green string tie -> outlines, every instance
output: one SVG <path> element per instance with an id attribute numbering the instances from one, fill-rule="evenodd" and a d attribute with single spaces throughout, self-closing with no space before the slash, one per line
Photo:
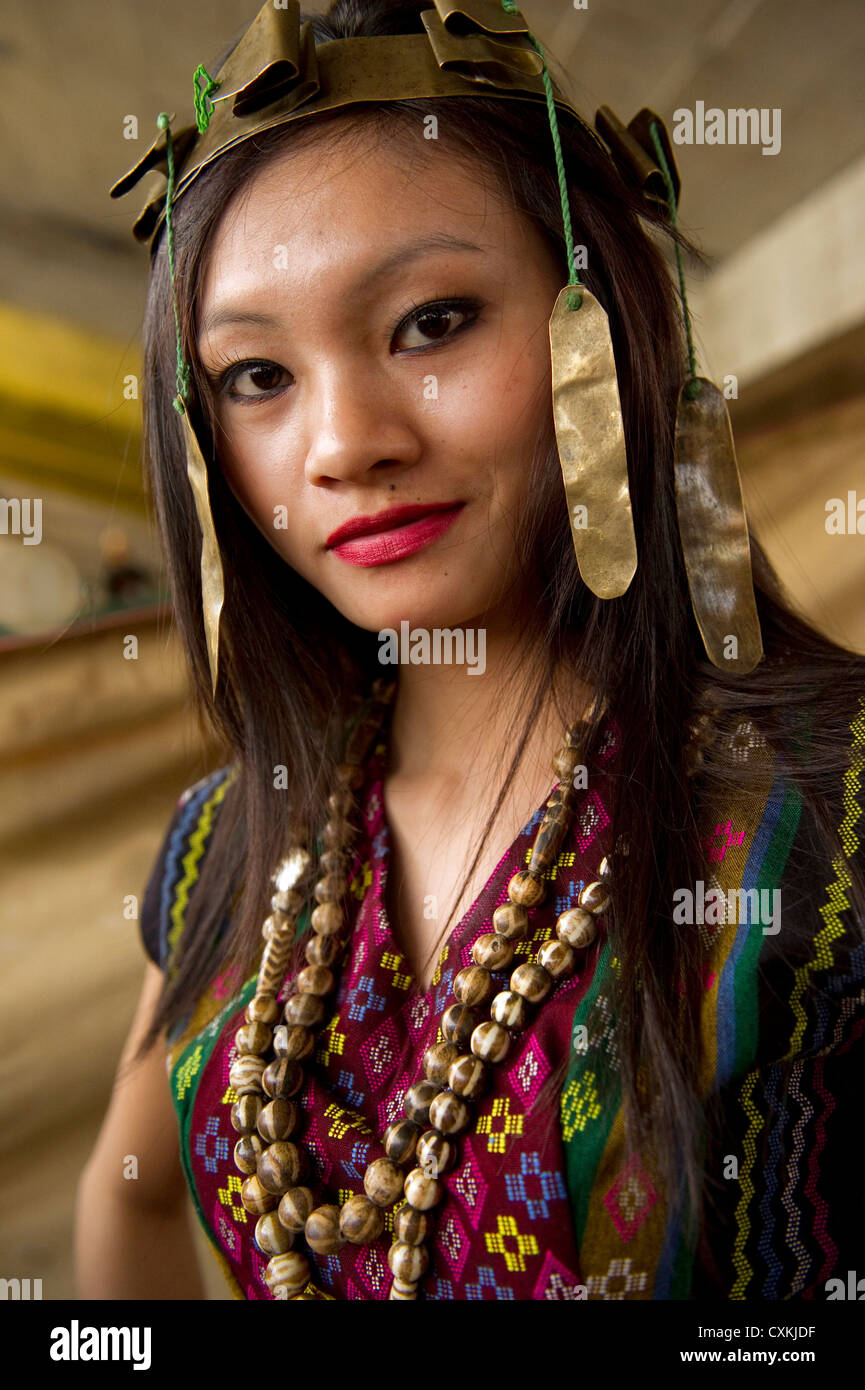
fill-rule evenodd
<path id="1" fill-rule="evenodd" d="M 177 395 L 172 403 L 179 414 L 185 413 L 185 403 L 189 398 L 191 387 L 191 373 L 183 354 L 179 312 L 176 293 L 175 276 L 175 250 L 173 212 L 172 207 L 175 183 L 175 171 L 173 141 L 170 126 L 171 117 L 163 112 L 157 118 L 158 128 L 166 133 L 167 180 L 165 218 L 168 254 L 176 338 L 176 375 Z"/>
<path id="2" fill-rule="evenodd" d="M 702 388 L 698 376 L 697 361 L 693 337 L 690 311 L 687 296 L 682 251 L 678 239 L 674 241 L 681 299 L 687 343 L 689 370 L 690 375 L 685 387 L 685 394 L 690 399 L 696 399 L 700 395 Z M 675 232 L 679 229 L 675 191 L 674 185 L 656 122 L 651 122 L 650 133 L 665 183 L 671 224 Z"/>
<path id="3" fill-rule="evenodd" d="M 202 63 L 196 68 L 193 78 L 194 93 L 193 98 L 197 128 L 200 134 L 206 133 L 215 106 L 210 95 L 219 88 L 220 83 L 212 79 Z M 198 83 L 202 77 L 206 81 L 206 87 L 202 90 Z"/>
<path id="4" fill-rule="evenodd" d="M 555 155 L 557 174 L 561 201 L 564 232 L 568 264 L 569 284 L 581 285 L 576 268 L 569 200 L 559 129 L 552 84 L 543 50 L 534 36 L 530 32 L 527 36 L 542 60 L 542 77 L 546 94 L 548 116 Z M 566 297 L 569 308 L 575 310 L 581 308 L 582 294 L 577 290 L 572 290 Z M 501 0 L 502 9 L 507 13 L 518 13 L 518 6 L 514 0 Z"/>

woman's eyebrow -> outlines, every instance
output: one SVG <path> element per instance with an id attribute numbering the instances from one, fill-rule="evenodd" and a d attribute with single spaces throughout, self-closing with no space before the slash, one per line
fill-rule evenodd
<path id="1" fill-rule="evenodd" d="M 361 275 L 358 282 L 358 288 L 373 284 L 423 255 L 460 251 L 483 254 L 485 248 L 447 233 L 435 233 L 420 238 L 394 250 Z M 201 337 L 206 337 L 220 327 L 241 324 L 265 328 L 279 327 L 280 321 L 277 316 L 251 311 L 227 302 L 204 317 L 200 331 Z"/>

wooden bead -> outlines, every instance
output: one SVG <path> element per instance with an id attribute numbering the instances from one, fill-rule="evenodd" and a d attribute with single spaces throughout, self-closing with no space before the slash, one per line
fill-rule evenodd
<path id="1" fill-rule="evenodd" d="M 493 1021 L 505 1028 L 521 1032 L 529 1023 L 530 1011 L 527 1002 L 523 997 L 511 990 L 507 990 L 496 995 L 491 1004 L 491 1016 Z"/>
<path id="2" fill-rule="evenodd" d="M 396 1164 L 403 1164 L 413 1160 L 418 1139 L 421 1132 L 419 1125 L 406 1120 L 393 1123 L 387 1128 L 383 1140 L 383 1145 L 389 1158 Z"/>
<path id="3" fill-rule="evenodd" d="M 528 931 L 528 913 L 525 907 L 512 902 L 507 902 L 496 908 L 493 913 L 492 922 L 496 934 L 508 942 L 523 940 L 526 936 Z"/>
<path id="4" fill-rule="evenodd" d="M 297 1093 L 302 1087 L 304 1078 L 302 1068 L 296 1060 L 287 1058 L 278 1058 L 270 1063 L 262 1074 L 262 1087 L 271 1099 L 286 1099 Z"/>
<path id="5" fill-rule="evenodd" d="M 340 1215 L 340 1231 L 345 1240 L 358 1245 L 366 1245 L 377 1239 L 384 1228 L 384 1220 L 381 1210 L 367 1196 L 357 1195 L 351 1198 L 343 1205 Z"/>
<path id="6" fill-rule="evenodd" d="M 531 1004 L 538 1004 L 546 998 L 552 988 L 553 981 L 548 971 L 538 964 L 530 962 L 524 962 L 515 969 L 510 978 L 510 989 L 525 999 Z"/>
<path id="7" fill-rule="evenodd" d="M 304 1255 L 296 1251 L 290 1251 L 271 1258 L 265 1270 L 265 1281 L 274 1298 L 282 1301 L 292 1299 L 303 1291 L 309 1281 L 309 1263 Z"/>
<path id="8" fill-rule="evenodd" d="M 332 874 L 344 879 L 348 866 L 347 855 L 340 849 L 325 849 L 320 856 L 319 864 L 322 875 L 326 876 Z"/>
<path id="9" fill-rule="evenodd" d="M 456 1135 L 465 1131 L 469 1126 L 471 1115 L 469 1107 L 463 1098 L 452 1091 L 443 1091 L 430 1104 L 430 1122 L 436 1130 L 445 1135 Z"/>
<path id="10" fill-rule="evenodd" d="M 250 1054 L 261 1055 L 266 1052 L 272 1040 L 272 1028 L 262 1022 L 247 1022 L 236 1031 L 234 1040 L 239 1054 Z"/>
<path id="11" fill-rule="evenodd" d="M 336 776 L 339 784 L 353 790 L 357 790 L 362 786 L 365 776 L 363 767 L 357 764 L 343 762 L 336 767 Z"/>
<path id="12" fill-rule="evenodd" d="M 257 993 L 276 994 L 282 986 L 292 949 L 292 939 L 288 935 L 278 940 L 274 938 L 267 942 L 259 970 L 257 985 Z"/>
<path id="13" fill-rule="evenodd" d="M 283 1254 L 292 1249 L 296 1238 L 294 1233 L 287 1231 L 280 1222 L 277 1213 L 272 1211 L 261 1216 L 256 1224 L 254 1236 L 256 1244 L 261 1252 L 268 1256 Z"/>
<path id="14" fill-rule="evenodd" d="M 418 1166 L 429 1176 L 437 1178 L 449 1171 L 456 1161 L 456 1149 L 454 1144 L 435 1130 L 428 1130 L 419 1140 L 417 1150 Z"/>
<path id="15" fill-rule="evenodd" d="M 256 1173 L 259 1159 L 264 1150 L 264 1145 L 257 1134 L 249 1134 L 241 1137 L 234 1146 L 234 1162 L 239 1171 L 247 1175 Z"/>
<path id="16" fill-rule="evenodd" d="M 280 1196 L 298 1183 L 304 1177 L 307 1168 L 305 1151 L 295 1144 L 287 1141 L 278 1141 L 271 1144 L 260 1157 L 257 1169 L 258 1177 L 262 1187 L 267 1191 Z"/>
<path id="17" fill-rule="evenodd" d="M 488 1070 L 484 1063 L 477 1056 L 465 1054 L 453 1063 L 449 1072 L 448 1083 L 454 1093 L 468 1100 L 474 1099 L 482 1094 L 488 1081 Z"/>
<path id="18" fill-rule="evenodd" d="M 320 1254 L 326 1255 L 334 1253 L 346 1242 L 340 1230 L 340 1210 L 338 1206 L 328 1204 L 317 1207 L 312 1211 L 307 1219 L 304 1230 L 305 1238 L 311 1249 Z"/>
<path id="19" fill-rule="evenodd" d="M 534 842 L 530 864 L 533 872 L 542 872 L 551 867 L 556 861 L 570 823 L 570 815 L 564 806 L 556 806 L 548 811 L 542 820 Z"/>
<path id="20" fill-rule="evenodd" d="M 429 1124 L 429 1108 L 432 1100 L 441 1088 L 438 1084 L 423 1079 L 407 1090 L 404 1099 L 404 1111 L 407 1119 L 421 1126 Z"/>
<path id="21" fill-rule="evenodd" d="M 279 1017 L 281 1007 L 273 995 L 259 995 L 254 996 L 246 1007 L 245 1016 L 248 1022 L 261 1022 L 268 1025 L 273 1025 Z"/>
<path id="22" fill-rule="evenodd" d="M 610 899 L 608 885 L 600 881 L 593 881 L 584 887 L 578 897 L 579 906 L 595 915 L 603 913 L 609 905 Z"/>
<path id="23" fill-rule="evenodd" d="M 278 1214 L 280 1222 L 287 1230 L 297 1233 L 304 1230 L 306 1221 L 315 1206 L 315 1200 L 312 1190 L 305 1186 L 299 1186 L 291 1189 L 282 1196 L 278 1208 Z"/>
<path id="24" fill-rule="evenodd" d="M 447 1084 L 448 1072 L 451 1064 L 460 1054 L 459 1050 L 454 1044 L 447 1042 L 438 1042 L 428 1049 L 424 1056 L 423 1063 L 426 1076 L 429 1081 L 441 1087 Z"/>
<path id="25" fill-rule="evenodd" d="M 355 806 L 355 799 L 348 788 L 340 787 L 328 795 L 327 803 L 328 809 L 332 816 L 345 818 Z"/>
<path id="26" fill-rule="evenodd" d="M 269 915 L 262 924 L 261 933 L 265 941 L 269 942 L 274 938 L 279 937 L 288 932 L 290 925 L 289 918 L 279 910 Z"/>
<path id="27" fill-rule="evenodd" d="M 297 889 L 292 888 L 276 891 L 271 898 L 271 907 L 274 914 L 280 913 L 287 918 L 296 918 L 304 905 L 304 897 Z"/>
<path id="28" fill-rule="evenodd" d="M 564 941 L 552 938 L 543 944 L 538 953 L 538 963 L 546 969 L 554 980 L 566 978 L 572 974 L 576 965 L 576 958 L 574 950 Z"/>
<path id="29" fill-rule="evenodd" d="M 332 971 L 326 967 L 315 965 L 308 965 L 300 971 L 297 977 L 297 985 L 300 993 L 321 997 L 331 994 L 335 984 L 335 978 Z"/>
<path id="30" fill-rule="evenodd" d="M 246 1178 L 241 1187 L 241 1202 L 246 1210 L 258 1216 L 274 1209 L 278 1203 L 277 1196 L 267 1191 L 262 1185 L 256 1174 Z"/>
<path id="31" fill-rule="evenodd" d="M 324 903 L 318 905 L 311 913 L 311 923 L 315 932 L 326 937 L 336 935 L 342 930 L 345 919 L 343 909 L 334 903 Z"/>
<path id="32" fill-rule="evenodd" d="M 453 994 L 460 1003 L 470 1006 L 480 1006 L 487 1002 L 495 991 L 495 984 L 488 969 L 477 965 L 472 965 L 459 971 L 453 980 Z"/>
<path id="33" fill-rule="evenodd" d="M 397 1211 L 394 1218 L 394 1233 L 397 1240 L 409 1245 L 421 1245 L 426 1239 L 431 1227 L 431 1220 L 426 1212 L 419 1211 L 406 1204 Z"/>
<path id="34" fill-rule="evenodd" d="M 571 782 L 576 768 L 580 762 L 580 749 L 566 745 L 559 749 L 552 762 L 553 770 L 561 782 Z"/>
<path id="35" fill-rule="evenodd" d="M 349 846 L 357 834 L 356 828 L 342 818 L 332 818 L 325 822 L 322 832 L 325 846 L 330 849 L 337 849 Z"/>
<path id="36" fill-rule="evenodd" d="M 260 1057 L 244 1054 L 236 1057 L 232 1063 L 229 1074 L 229 1084 L 239 1095 L 260 1093 L 262 1084 L 262 1077 L 265 1067 L 265 1061 Z"/>
<path id="37" fill-rule="evenodd" d="M 416 1283 L 427 1270 L 429 1263 L 429 1254 L 425 1247 L 397 1241 L 390 1248 L 388 1255 L 388 1262 L 391 1270 L 396 1278 L 405 1283 Z"/>
<path id="38" fill-rule="evenodd" d="M 555 932 L 559 940 L 576 950 L 585 948 L 593 941 L 597 933 L 597 929 L 593 916 L 582 908 L 571 908 L 560 915 L 556 923 Z"/>
<path id="39" fill-rule="evenodd" d="M 473 1031 L 479 1021 L 479 1016 L 476 1011 L 465 1005 L 457 1003 L 446 1009 L 441 1021 L 441 1030 L 445 1039 L 460 1048 L 466 1047 Z"/>
<path id="40" fill-rule="evenodd" d="M 472 947 L 472 958 L 476 964 L 486 967 L 490 972 L 507 968 L 513 959 L 514 949 L 513 943 L 497 933 L 490 932 L 482 935 L 476 940 Z"/>
<path id="41" fill-rule="evenodd" d="M 418 1295 L 418 1284 L 413 1282 L 400 1280 L 394 1278 L 389 1291 L 388 1296 L 389 1301 L 412 1301 L 417 1299 Z"/>
<path id="42" fill-rule="evenodd" d="M 560 784 L 556 791 L 559 804 L 564 807 L 567 811 L 572 812 L 578 803 L 582 795 L 583 788 L 578 789 L 573 786 L 572 782 Z"/>
<path id="43" fill-rule="evenodd" d="M 301 993 L 292 996 L 285 1002 L 284 1015 L 287 1024 L 309 1028 L 316 1028 L 324 1020 L 325 1012 L 325 1007 L 321 999 L 313 994 Z"/>
<path id="44" fill-rule="evenodd" d="M 398 1200 L 403 1191 L 404 1183 L 404 1175 L 397 1163 L 392 1158 L 381 1158 L 376 1160 L 367 1167 L 364 1177 L 364 1187 L 367 1197 L 378 1207 L 388 1207 Z"/>
<path id="45" fill-rule="evenodd" d="M 290 1025 L 281 1024 L 274 1031 L 274 1050 L 277 1057 L 299 1060 L 310 1054 L 314 1047 L 315 1040 L 312 1031 L 308 1028 L 297 1025 Z"/>
<path id="46" fill-rule="evenodd" d="M 339 955 L 343 943 L 338 936 L 323 936 L 312 934 L 305 944 L 305 958 L 310 965 L 319 965 L 329 968 L 333 966 Z"/>
<path id="47" fill-rule="evenodd" d="M 230 1111 L 230 1121 L 234 1129 L 241 1134 L 251 1134 L 256 1131 L 258 1119 L 263 1105 L 261 1095 L 249 1093 L 241 1096 L 238 1101 L 233 1104 Z"/>
<path id="48" fill-rule="evenodd" d="M 471 1045 L 472 1053 L 480 1060 L 495 1064 L 500 1062 L 507 1056 L 511 1046 L 511 1039 L 506 1029 L 496 1022 L 487 1022 L 479 1025 L 474 1031 L 471 1038 Z"/>
<path id="49" fill-rule="evenodd" d="M 511 902 L 530 909 L 535 907 L 542 903 L 546 895 L 547 887 L 545 881 L 537 877 L 527 870 L 520 870 L 512 877 L 508 885 L 508 896 Z"/>
<path id="50" fill-rule="evenodd" d="M 258 1132 L 268 1144 L 288 1139 L 298 1126 L 299 1114 L 297 1105 L 291 1100 L 280 1098 L 271 1101 L 263 1107 L 258 1118 Z"/>
<path id="51" fill-rule="evenodd" d="M 327 874 L 317 881 L 314 887 L 313 893 L 317 903 L 338 903 L 342 898 L 346 890 L 346 884 L 344 879 L 341 875 L 333 874 Z"/>
<path id="52" fill-rule="evenodd" d="M 422 1211 L 428 1211 L 438 1204 L 445 1192 L 442 1183 L 419 1168 L 414 1168 L 405 1179 L 404 1190 L 406 1199 L 410 1206 Z M 407 1274 L 399 1277 L 415 1277 Z"/>

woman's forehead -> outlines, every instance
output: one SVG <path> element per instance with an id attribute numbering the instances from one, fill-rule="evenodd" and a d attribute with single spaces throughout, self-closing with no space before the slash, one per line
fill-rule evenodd
<path id="1" fill-rule="evenodd" d="M 402 140 L 382 139 L 369 130 L 348 141 L 324 138 L 280 151 L 254 174 L 226 209 L 211 240 L 203 296 L 210 298 L 225 275 L 246 280 L 275 270 L 302 278 L 352 265 L 371 274 L 406 264 L 416 249 L 430 254 L 482 252 L 495 259 L 518 254 L 529 226 L 499 189 L 491 172 L 442 145 L 432 150 L 420 134 L 414 143 L 404 131 Z"/>

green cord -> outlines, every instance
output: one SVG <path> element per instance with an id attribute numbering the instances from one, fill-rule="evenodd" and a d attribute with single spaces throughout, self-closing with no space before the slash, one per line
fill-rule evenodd
<path id="1" fill-rule="evenodd" d="M 196 68 L 193 78 L 194 92 L 193 99 L 198 133 L 205 133 L 209 125 L 214 108 L 214 104 L 211 99 L 211 94 L 219 88 L 220 83 L 212 79 L 202 63 Z M 199 80 L 203 76 L 207 85 L 203 91 L 199 86 Z"/>
<path id="2" fill-rule="evenodd" d="M 173 141 L 170 126 L 169 114 L 162 112 L 157 119 L 158 128 L 165 132 L 167 168 L 168 174 L 166 194 L 165 217 L 168 255 L 176 336 L 176 375 L 177 395 L 173 402 L 175 409 L 180 413 L 184 413 L 185 405 L 190 393 L 191 373 L 183 355 L 179 313 L 176 293 L 175 276 L 175 249 L 172 204 L 174 195 L 175 173 Z"/>
<path id="3" fill-rule="evenodd" d="M 172 207 L 175 189 L 175 169 L 173 140 L 170 125 L 171 117 L 163 111 L 157 118 L 158 128 L 165 132 L 166 144 L 167 179 L 165 207 L 165 221 L 176 340 L 176 376 L 177 394 L 173 402 L 175 409 L 182 414 L 191 391 L 191 371 L 184 357 L 175 279 L 175 249 L 173 211 Z M 221 85 L 211 78 L 203 65 L 199 65 L 193 76 L 194 94 L 193 98 L 198 132 L 203 134 L 208 128 L 214 107 L 210 94 Z M 202 90 L 198 84 L 202 76 L 206 81 L 206 87 Z"/>
<path id="4" fill-rule="evenodd" d="M 686 335 L 690 376 L 685 388 L 687 396 L 691 399 L 695 399 L 700 395 L 702 387 L 698 378 L 697 362 L 692 330 L 691 317 L 687 297 L 682 251 L 678 239 L 674 241 L 680 291 Z M 669 167 L 659 134 L 657 123 L 653 121 L 650 126 L 650 132 L 660 167 L 665 181 L 671 225 L 676 232 L 679 228 L 675 190 Z"/>
<path id="5" fill-rule="evenodd" d="M 570 209 L 561 143 L 552 84 L 543 50 L 533 35 L 528 32 L 528 37 L 542 60 L 542 74 L 546 95 L 548 116 L 555 155 L 558 181 L 561 200 L 564 232 L 568 265 L 569 285 L 581 285 L 576 269 Z M 575 311 L 582 304 L 582 294 L 578 291 L 572 291 L 567 296 L 568 306 Z M 514 0 L 501 0 L 503 10 L 508 13 L 517 13 L 518 7 Z"/>

